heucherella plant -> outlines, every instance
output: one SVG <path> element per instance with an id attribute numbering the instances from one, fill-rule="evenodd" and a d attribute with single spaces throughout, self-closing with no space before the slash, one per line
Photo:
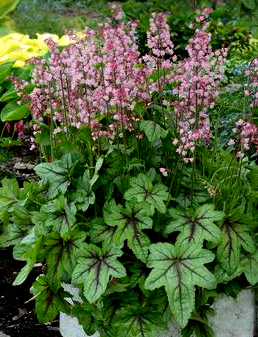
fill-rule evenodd
<path id="1" fill-rule="evenodd" d="M 208 30 L 210 9 L 202 10 L 192 27 L 196 29 L 187 46 L 189 57 L 177 62 L 165 15 L 161 13 L 152 14 L 148 36 L 149 54 L 141 56 L 137 47 L 136 22 L 123 22 L 123 13 L 114 9 L 114 21 L 99 25 L 97 30 L 85 29 L 83 38 L 70 34 L 75 43 L 60 51 L 52 40 L 47 41 L 50 51 L 50 58 L 31 60 L 35 66 L 33 76 L 34 91 L 24 95 L 24 83 L 14 82 L 24 102 L 28 102 L 32 113 L 36 140 L 45 150 L 45 162 L 36 166 L 35 170 L 42 182 L 25 183 L 21 189 L 15 180 L 3 180 L 0 190 L 0 219 L 3 224 L 3 233 L 0 238 L 0 246 L 14 245 L 14 257 L 27 263 L 14 280 L 14 285 L 22 284 L 36 263 L 42 263 L 42 273 L 31 287 L 39 321 L 46 322 L 55 318 L 59 311 L 76 316 L 89 336 L 98 331 L 102 337 L 156 337 L 173 319 L 181 329 L 184 337 L 190 337 L 194 332 L 198 337 L 213 336 L 208 320 L 214 298 L 220 292 L 230 293 L 235 297 L 241 288 L 256 284 L 258 272 L 257 235 L 258 173 L 257 164 L 250 159 L 241 158 L 219 146 L 214 132 L 214 117 L 224 71 L 226 50 L 212 51 Z M 82 303 L 75 301 L 72 308 L 65 299 L 70 296 L 63 288 L 63 282 L 70 283 L 79 289 Z"/>

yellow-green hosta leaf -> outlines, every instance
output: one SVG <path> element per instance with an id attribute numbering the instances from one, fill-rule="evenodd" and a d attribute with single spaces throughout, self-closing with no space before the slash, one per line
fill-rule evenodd
<path id="1" fill-rule="evenodd" d="M 20 0 L 1 0 L 0 5 L 0 18 L 2 18 L 7 15 L 7 14 L 15 9 L 18 4 Z"/>
<path id="2" fill-rule="evenodd" d="M 164 286 L 167 294 L 170 308 L 175 320 L 177 321 L 181 328 L 185 327 L 189 319 L 194 308 L 195 289 L 195 285 L 209 289 L 214 289 L 216 286 L 216 282 L 214 276 L 203 264 L 213 261 L 214 255 L 208 250 L 202 249 L 202 245 L 194 243 L 182 245 L 180 242 L 176 242 L 175 246 L 169 243 L 158 243 L 150 245 L 150 253 L 147 265 L 152 270 L 145 282 L 145 287 L 150 290 Z"/>

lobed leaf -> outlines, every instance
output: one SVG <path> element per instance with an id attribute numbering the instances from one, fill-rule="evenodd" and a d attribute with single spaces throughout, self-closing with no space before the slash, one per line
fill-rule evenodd
<path id="1" fill-rule="evenodd" d="M 89 170 L 87 169 L 86 169 L 82 177 L 79 177 L 76 184 L 76 190 L 72 195 L 72 200 L 77 203 L 77 208 L 86 211 L 90 205 L 94 204 L 95 200 L 95 195 L 93 191 L 92 190 L 92 186 L 94 183 L 96 181 L 98 176 L 96 175 L 92 178 L 96 179 L 96 180 L 92 181 L 91 182 Z"/>
<path id="2" fill-rule="evenodd" d="M 150 312 L 148 308 L 133 306 L 128 305 L 128 306 L 120 310 L 117 316 L 117 324 L 119 327 L 119 336 L 124 337 L 155 337 L 160 332 L 165 332 L 166 326 L 163 322 L 162 315 L 158 312 Z"/>
<path id="3" fill-rule="evenodd" d="M 81 248 L 82 244 L 86 237 L 85 233 L 74 230 L 66 235 L 65 239 L 61 237 L 59 233 L 53 232 L 48 234 L 45 241 L 46 249 L 44 254 L 46 257 L 47 273 L 47 277 L 51 286 L 53 290 L 57 290 L 61 286 L 61 282 L 63 279 L 68 277 L 71 278 L 73 270 L 76 264 L 77 259 L 76 252 Z"/>
<path id="4" fill-rule="evenodd" d="M 117 229 L 114 235 L 114 239 L 117 244 L 123 244 L 124 241 L 127 240 L 128 247 L 134 252 L 135 256 L 141 260 L 146 263 L 150 241 L 148 237 L 142 230 L 145 229 L 150 229 L 152 226 L 152 220 L 149 216 L 153 214 L 153 210 L 149 209 L 149 204 L 145 202 L 136 203 L 135 201 L 129 201 L 128 203 L 127 201 L 124 209 L 121 205 L 114 205 L 111 209 L 110 207 L 110 212 L 104 211 L 104 217 L 105 221 L 108 225 L 113 227 L 117 225 Z"/>
<path id="5" fill-rule="evenodd" d="M 257 284 L 258 282 L 258 251 L 256 248 L 256 251 L 252 254 L 250 254 L 244 258 L 240 265 L 249 283 L 253 286 Z"/>
<path id="6" fill-rule="evenodd" d="M 51 198 L 57 197 L 58 193 L 64 194 L 70 184 L 70 172 L 77 163 L 78 161 L 73 159 L 70 152 L 63 156 L 61 160 L 58 160 L 53 163 L 44 163 L 37 165 L 34 169 L 38 176 L 44 180 L 49 186 L 48 196 Z"/>
<path id="7" fill-rule="evenodd" d="M 213 222 L 217 221 L 221 221 L 224 217 L 224 213 L 219 211 L 214 211 L 214 205 L 210 204 L 204 204 L 195 210 L 194 214 L 191 217 L 191 211 L 185 211 L 178 209 L 170 209 L 169 211 L 170 215 L 176 220 L 170 222 L 166 227 L 164 234 L 169 234 L 173 232 L 179 231 L 180 233 L 177 239 L 182 244 L 197 243 L 202 244 L 204 240 L 210 241 L 216 244 L 220 243 L 221 232 L 218 226 Z"/>
<path id="8" fill-rule="evenodd" d="M 144 201 L 148 201 L 151 206 L 155 208 L 161 213 L 166 213 L 166 207 L 164 201 L 166 201 L 169 195 L 167 190 L 167 186 L 161 184 L 157 184 L 153 185 L 149 176 L 141 173 L 136 177 L 131 178 L 130 182 L 131 188 L 125 192 L 124 197 L 126 200 L 130 200 L 135 199 L 139 202 Z"/>
<path id="9" fill-rule="evenodd" d="M 84 287 L 84 295 L 89 302 L 92 303 L 96 301 L 105 291 L 107 287 L 111 275 L 112 276 L 118 278 L 126 276 L 126 271 L 122 264 L 116 259 L 123 254 L 121 248 L 115 247 L 108 247 L 106 244 L 102 249 L 92 244 L 85 244 L 81 250 L 79 255 L 77 264 L 73 272 L 72 278 L 72 282 L 78 284 L 82 283 Z"/>
<path id="10" fill-rule="evenodd" d="M 75 217 L 77 210 L 75 204 L 72 202 L 68 203 L 67 199 L 62 195 L 57 198 L 49 202 L 41 207 L 41 211 L 48 214 L 45 223 L 46 226 L 52 228 L 56 232 L 63 234 L 68 232 L 73 229 L 76 222 L 76 217 Z"/>
<path id="11" fill-rule="evenodd" d="M 36 310 L 38 319 L 40 323 L 46 323 L 55 319 L 61 310 L 66 313 L 70 313 L 70 307 L 69 303 L 64 300 L 65 295 L 63 291 L 59 290 L 58 292 L 54 292 L 51 288 L 46 277 L 44 276 L 39 276 L 37 280 L 33 284 L 31 289 L 30 289 L 33 294 L 36 301 Z"/>
<path id="12" fill-rule="evenodd" d="M 191 315 L 191 313 L 194 308 L 195 285 L 209 289 L 212 289 L 216 287 L 216 283 L 213 274 L 204 267 L 204 264 L 210 262 L 214 259 L 214 255 L 210 251 L 202 249 L 202 245 L 198 244 L 183 245 L 179 242 L 176 242 L 175 246 L 169 243 L 162 243 L 152 244 L 150 247 L 150 253 L 147 265 L 152 270 L 145 282 L 145 287 L 150 290 L 164 286 L 167 294 L 170 308 L 175 319 L 182 328 L 185 327 Z"/>
<path id="13" fill-rule="evenodd" d="M 236 270 L 240 262 L 241 247 L 243 247 L 247 252 L 252 253 L 255 251 L 255 247 L 253 238 L 249 227 L 239 221 L 232 221 L 229 219 L 223 223 L 221 228 L 222 234 L 222 239 L 217 249 L 217 257 L 220 262 L 222 266 L 229 274 L 233 274 Z"/>

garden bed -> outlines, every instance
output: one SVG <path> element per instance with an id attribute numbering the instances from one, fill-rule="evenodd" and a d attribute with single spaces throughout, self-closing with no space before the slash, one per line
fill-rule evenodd
<path id="1" fill-rule="evenodd" d="M 0 330 L 11 337 L 60 337 L 58 319 L 48 324 L 39 324 L 34 309 L 34 301 L 27 302 L 32 296 L 29 291 L 31 284 L 35 277 L 41 273 L 41 269 L 36 267 L 28 278 L 22 285 L 14 287 L 12 284 L 17 274 L 25 263 L 17 261 L 12 258 L 12 249 L 8 249 L 6 250 L 1 250 L 0 255 L 0 296 L 1 300 L 0 305 Z"/>

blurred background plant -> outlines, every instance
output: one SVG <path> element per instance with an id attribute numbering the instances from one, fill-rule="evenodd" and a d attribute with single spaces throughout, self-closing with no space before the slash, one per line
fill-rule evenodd
<path id="1" fill-rule="evenodd" d="M 13 30 L 15 25 L 13 20 L 7 15 L 14 10 L 18 4 L 20 0 L 1 0 L 0 7 L 0 36 L 8 33 Z"/>

